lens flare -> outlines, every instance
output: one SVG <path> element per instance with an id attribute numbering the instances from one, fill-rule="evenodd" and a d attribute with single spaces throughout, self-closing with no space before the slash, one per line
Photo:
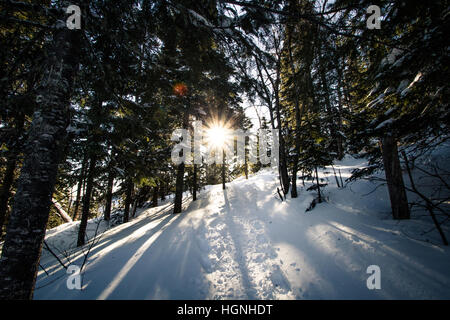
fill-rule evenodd
<path id="1" fill-rule="evenodd" d="M 186 95 L 188 92 L 188 90 L 187 86 L 183 83 L 176 83 L 173 88 L 173 90 L 174 94 L 181 97 Z"/>

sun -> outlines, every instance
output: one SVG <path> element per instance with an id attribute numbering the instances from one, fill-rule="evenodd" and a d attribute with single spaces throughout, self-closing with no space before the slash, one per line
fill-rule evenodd
<path id="1" fill-rule="evenodd" d="M 206 138 L 208 145 L 216 149 L 223 149 L 227 144 L 229 139 L 228 135 L 229 135 L 228 129 L 222 125 L 220 124 L 215 124 L 207 129 L 206 132 Z"/>

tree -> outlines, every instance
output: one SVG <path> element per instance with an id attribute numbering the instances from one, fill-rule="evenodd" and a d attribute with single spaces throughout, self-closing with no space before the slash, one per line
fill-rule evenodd
<path id="1" fill-rule="evenodd" d="M 369 168 L 355 171 L 353 178 L 366 176 L 384 167 L 392 206 L 392 212 L 395 219 L 409 218 L 409 209 L 402 177 L 398 152 L 410 145 L 417 145 L 414 149 L 416 156 L 422 152 L 418 149 L 432 137 L 444 136 L 448 131 L 448 112 L 445 108 L 449 90 L 442 90 L 445 86 L 443 80 L 448 71 L 439 67 L 448 60 L 448 54 L 444 54 L 444 32 L 442 28 L 447 24 L 445 14 L 448 10 L 448 2 L 436 1 L 431 5 L 416 1 L 408 3 L 383 3 L 384 14 L 387 18 L 380 30 L 373 31 L 364 27 L 365 19 L 363 12 L 351 8 L 356 14 L 352 16 L 352 28 L 361 30 L 361 37 L 342 41 L 340 50 L 344 55 L 345 66 L 344 79 L 348 99 L 351 106 L 349 137 L 352 150 L 369 157 Z M 345 5 L 347 1 L 340 1 L 336 6 Z M 370 3 L 364 1 L 359 4 L 363 6 Z M 366 46 L 360 45 L 364 39 Z"/>
<path id="2" fill-rule="evenodd" d="M 0 298 L 32 299 L 34 285 L 51 202 L 53 190 L 56 179 L 57 167 L 60 160 L 67 125 L 69 118 L 69 102 L 73 80 L 76 73 L 78 64 L 76 52 L 78 32 L 69 30 L 63 27 L 54 32 L 53 46 L 49 51 L 47 63 L 44 75 L 40 85 L 40 91 L 37 97 L 40 103 L 39 109 L 35 112 L 27 141 L 24 147 L 24 154 L 25 158 L 18 184 L 14 205 L 8 226 L 0 264 L 2 271 L 0 275 Z M 62 70 L 57 73 L 51 70 Z"/>

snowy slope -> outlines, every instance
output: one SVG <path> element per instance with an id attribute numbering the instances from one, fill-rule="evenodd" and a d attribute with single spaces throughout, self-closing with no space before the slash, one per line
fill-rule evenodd
<path id="1" fill-rule="evenodd" d="M 196 202 L 186 199 L 186 210 L 178 215 L 171 214 L 172 205 L 167 203 L 159 207 L 145 210 L 136 218 L 128 223 L 106 230 L 90 254 L 83 275 L 83 290 L 69 290 L 66 285 L 67 273 L 48 252 L 43 252 L 41 263 L 49 275 L 40 269 L 36 286 L 35 299 L 400 299 L 450 298 L 450 250 L 439 245 L 431 233 L 427 234 L 429 242 L 414 238 L 415 231 L 433 227 L 427 220 L 392 221 L 389 212 L 389 197 L 385 187 L 377 188 L 367 181 L 358 181 L 341 190 L 337 188 L 329 167 L 321 174 L 330 184 L 325 190 L 326 203 L 318 204 L 312 211 L 304 212 L 315 196 L 299 183 L 299 198 L 281 202 L 276 196 L 277 176 L 268 170 L 246 179 L 240 178 L 228 184 L 224 192 L 220 185 L 208 187 Z M 366 272 L 368 265 L 378 265 L 381 269 L 381 290 L 367 290 L 366 281 L 369 276 Z M 48 235 L 49 242 L 58 245 L 63 237 L 68 244 L 69 230 L 74 225 L 66 224 Z M 348 158 L 334 167 L 340 168 L 344 179 L 350 175 L 350 170 L 363 164 L 360 160 Z M 71 252 L 72 264 L 81 265 L 84 257 L 80 250 Z"/>

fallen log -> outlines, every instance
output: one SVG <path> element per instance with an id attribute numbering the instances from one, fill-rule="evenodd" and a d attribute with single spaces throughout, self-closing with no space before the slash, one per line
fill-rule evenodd
<path id="1" fill-rule="evenodd" d="M 71 218 L 58 202 L 58 201 L 53 198 L 52 199 L 52 203 L 55 207 L 58 214 L 64 221 L 65 222 L 73 222 L 72 218 Z"/>

